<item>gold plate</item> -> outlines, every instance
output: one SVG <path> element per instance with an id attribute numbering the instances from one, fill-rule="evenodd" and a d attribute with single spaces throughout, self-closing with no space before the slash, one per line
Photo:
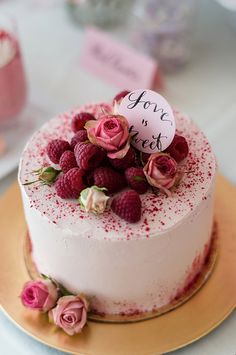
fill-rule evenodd
<path id="1" fill-rule="evenodd" d="M 21 305 L 18 295 L 20 294 L 23 283 L 29 279 L 23 256 L 23 245 L 26 228 L 18 185 L 14 184 L 0 201 L 0 235 L 1 241 L 0 256 L 1 260 L 0 283 L 0 297 L 1 307 L 14 323 L 31 336 L 43 343 L 63 351 L 75 354 L 110 355 L 122 355 L 126 354 L 133 355 L 161 354 L 185 346 L 207 334 L 216 327 L 232 312 L 236 305 L 236 225 L 235 221 L 236 209 L 235 205 L 236 199 L 236 188 L 220 175 L 217 180 L 216 203 L 215 213 L 218 226 L 218 235 L 219 253 L 213 273 L 205 285 L 194 296 L 181 306 L 170 312 L 156 318 L 135 323 L 117 324 L 89 321 L 87 326 L 82 333 L 71 338 L 48 322 L 47 316 L 27 310 Z"/>

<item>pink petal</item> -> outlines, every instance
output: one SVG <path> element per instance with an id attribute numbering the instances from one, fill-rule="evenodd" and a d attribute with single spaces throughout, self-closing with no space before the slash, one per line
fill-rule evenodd
<path id="1" fill-rule="evenodd" d="M 89 141 L 93 144 L 101 147 L 105 149 L 106 150 L 113 150 L 117 148 L 113 146 L 110 141 L 111 141 L 110 138 L 105 139 L 105 138 L 96 137 L 94 129 L 88 130 L 88 135 Z"/>
<path id="2" fill-rule="evenodd" d="M 123 127 L 123 134 L 120 142 L 120 146 L 123 146 L 129 138 L 129 136 L 128 127 Z"/>
<path id="3" fill-rule="evenodd" d="M 35 295 L 35 297 L 36 297 L 39 304 L 43 305 L 43 304 L 46 300 L 48 296 L 48 292 L 42 289 L 36 288 L 38 287 L 33 287 Z"/>
<path id="4" fill-rule="evenodd" d="M 92 143 L 95 144 L 103 148 L 108 151 L 112 151 L 117 150 L 117 147 L 112 144 L 111 139 L 106 139 L 96 138 L 96 142 Z"/>
<path id="5" fill-rule="evenodd" d="M 72 336 L 77 333 L 75 331 L 73 328 L 65 327 L 63 328 L 62 328 L 65 333 L 71 336 Z"/>
<path id="6" fill-rule="evenodd" d="M 76 333 L 81 332 L 81 331 L 85 325 L 87 321 L 87 312 L 84 308 L 82 311 L 81 321 L 77 323 L 75 327 L 75 331 Z"/>
<path id="7" fill-rule="evenodd" d="M 153 167 L 151 171 L 150 172 L 150 168 L 148 172 L 150 176 L 151 175 L 154 180 L 163 179 L 165 179 L 165 177 L 162 173 L 161 175 L 160 169 L 159 171 L 157 167 L 154 163 L 153 166 Z"/>
<path id="8" fill-rule="evenodd" d="M 171 193 L 168 188 L 165 187 L 160 184 L 160 179 L 159 182 L 158 182 L 150 177 L 145 170 L 144 173 L 148 182 L 150 185 L 160 189 L 161 190 L 166 193 L 167 196 L 171 196 Z"/>
<path id="9" fill-rule="evenodd" d="M 62 323 L 65 325 L 71 326 L 72 324 L 72 326 L 76 323 L 77 319 L 77 316 L 74 314 L 68 313 L 66 313 L 62 315 L 61 318 Z"/>
<path id="10" fill-rule="evenodd" d="M 130 147 L 130 143 L 131 142 L 127 141 L 126 145 L 120 150 L 116 152 L 112 152 L 107 154 L 108 157 L 112 159 L 122 159 L 127 153 Z"/>
<path id="11" fill-rule="evenodd" d="M 85 125 L 84 124 L 84 128 L 87 130 L 94 129 L 97 127 L 99 121 L 97 120 L 89 120 L 91 121 L 87 121 Z"/>
<path id="12" fill-rule="evenodd" d="M 87 131 L 89 141 L 94 144 L 94 143 L 96 140 L 95 133 L 95 129 L 93 128 L 89 129 Z"/>
<path id="13" fill-rule="evenodd" d="M 70 302 L 66 308 L 67 312 L 68 311 L 76 309 L 79 309 L 84 307 L 84 304 L 83 303 L 78 301 L 73 301 L 75 302 Z"/>
<path id="14" fill-rule="evenodd" d="M 114 136 L 115 137 L 110 138 L 110 140 L 112 144 L 112 145 L 116 146 L 117 150 L 121 145 L 121 141 L 123 134 L 123 132 L 119 132 L 119 133 Z"/>
<path id="15" fill-rule="evenodd" d="M 100 133 L 96 132 L 97 137 L 98 135 L 102 137 L 108 137 L 110 138 L 114 136 L 121 131 L 123 131 L 123 129 L 118 119 L 114 118 L 108 118 L 110 117 L 103 119 L 100 125 Z M 112 128 L 107 127 L 108 121 L 112 122 L 114 125 L 114 127 Z"/>

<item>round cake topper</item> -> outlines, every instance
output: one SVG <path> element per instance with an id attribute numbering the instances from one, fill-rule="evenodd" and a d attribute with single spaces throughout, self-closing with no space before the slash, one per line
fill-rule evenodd
<path id="1" fill-rule="evenodd" d="M 153 153 L 165 150 L 171 143 L 175 134 L 175 120 L 173 112 L 167 101 L 158 93 L 151 90 L 140 89 L 131 92 L 124 97 L 119 107 L 119 114 L 124 116 L 127 118 L 129 125 L 129 131 L 132 138 L 131 144 L 139 150 L 146 153 Z"/>

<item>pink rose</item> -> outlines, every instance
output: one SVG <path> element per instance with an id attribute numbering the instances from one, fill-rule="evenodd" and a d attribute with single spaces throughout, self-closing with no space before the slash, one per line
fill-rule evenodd
<path id="1" fill-rule="evenodd" d="M 87 321 L 88 304 L 86 300 L 83 296 L 79 295 L 76 296 L 70 295 L 68 296 L 64 296 L 59 299 L 55 308 L 50 311 L 49 316 L 52 321 L 59 327 L 63 329 L 68 335 L 73 335 L 80 332 L 85 325 Z"/>
<path id="2" fill-rule="evenodd" d="M 58 289 L 52 281 L 48 280 L 37 280 L 33 281 L 26 282 L 24 286 L 20 296 L 22 303 L 25 307 L 44 312 L 46 312 L 54 307 L 57 301 L 58 297 Z"/>
<path id="3" fill-rule="evenodd" d="M 177 163 L 170 155 L 165 153 L 158 152 L 153 154 L 149 157 L 148 161 L 143 170 L 149 184 L 162 190 L 170 197 L 170 193 L 169 189 L 175 185 L 179 178 L 179 174 L 177 168 Z"/>
<path id="4" fill-rule="evenodd" d="M 109 114 L 103 116 L 97 120 L 93 120 L 89 121 L 85 124 L 85 128 L 87 129 L 88 137 L 91 142 L 92 143 L 101 147 L 108 151 L 108 157 L 112 159 L 116 158 L 120 159 L 124 157 L 128 151 L 130 146 L 129 139 L 129 128 L 128 123 L 125 117 L 119 115 Z"/>

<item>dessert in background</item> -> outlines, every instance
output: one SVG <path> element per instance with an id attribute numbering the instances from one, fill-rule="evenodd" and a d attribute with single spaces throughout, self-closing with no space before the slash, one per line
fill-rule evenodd
<path id="1" fill-rule="evenodd" d="M 27 92 L 25 75 L 22 60 L 19 44 L 17 38 L 11 34 L 0 27 L 0 124 L 16 118 L 21 112 L 25 105 Z"/>
<path id="2" fill-rule="evenodd" d="M 4 139 L 1 135 L 0 138 L 0 157 L 5 153 L 6 149 L 6 144 Z"/>

